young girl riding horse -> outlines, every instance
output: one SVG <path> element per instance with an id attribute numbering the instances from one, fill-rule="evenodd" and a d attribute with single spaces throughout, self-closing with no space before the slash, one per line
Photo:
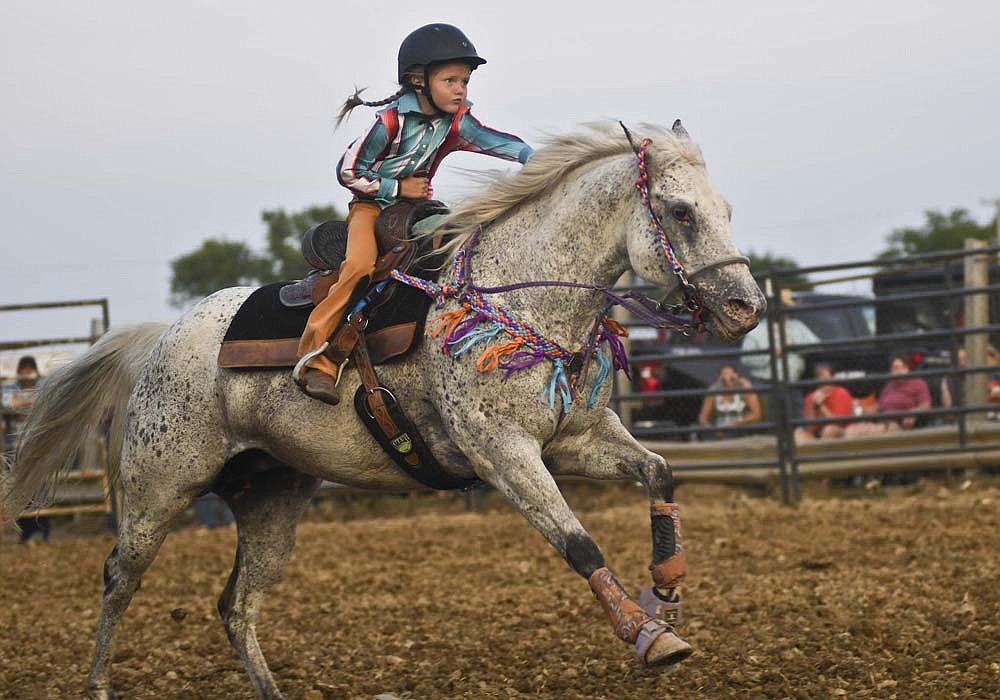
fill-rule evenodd
<path id="1" fill-rule="evenodd" d="M 429 24 L 414 31 L 403 40 L 398 55 L 399 92 L 384 100 L 373 102 L 360 101 L 357 93 L 345 102 L 338 119 L 338 124 L 357 106 L 386 106 L 363 136 L 351 144 L 338 165 L 338 180 L 355 195 L 349 205 L 347 252 L 337 280 L 324 300 L 313 309 L 297 350 L 300 358 L 310 356 L 298 383 L 305 393 L 331 405 L 340 402 L 337 386 L 338 366 L 318 351 L 342 324 L 354 289 L 367 287 L 377 256 L 374 224 L 381 210 L 401 199 L 426 199 L 434 196 L 431 181 L 443 157 L 454 150 L 478 152 L 525 164 L 533 150 L 521 138 L 486 127 L 469 112 L 471 104 L 466 100 L 471 72 L 486 62 L 461 30 L 448 24 Z"/>

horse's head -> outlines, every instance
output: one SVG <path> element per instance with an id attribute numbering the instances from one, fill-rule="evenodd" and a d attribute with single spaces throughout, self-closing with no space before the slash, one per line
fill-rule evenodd
<path id="1" fill-rule="evenodd" d="M 751 274 L 747 260 L 743 257 L 733 241 L 730 222 L 731 207 L 709 179 L 701 153 L 678 120 L 670 131 L 643 126 L 651 141 L 643 150 L 648 179 L 649 203 L 661 223 L 663 234 L 686 278 L 693 286 L 703 310 L 702 317 L 709 329 L 724 339 L 735 340 L 751 330 L 757 323 L 766 306 L 764 297 Z M 628 215 L 626 242 L 629 260 L 633 270 L 646 281 L 669 291 L 669 301 L 681 301 L 683 297 L 679 276 L 673 266 L 644 199 L 638 193 Z"/>

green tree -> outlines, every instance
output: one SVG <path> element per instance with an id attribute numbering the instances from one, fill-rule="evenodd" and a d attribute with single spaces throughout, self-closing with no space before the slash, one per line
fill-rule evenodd
<path id="1" fill-rule="evenodd" d="M 995 235 L 995 222 L 980 224 L 970 217 L 969 211 L 963 208 L 954 208 L 948 213 L 932 210 L 925 211 L 926 222 L 919 228 L 897 228 L 887 236 L 888 248 L 879 255 L 883 258 L 888 258 L 963 248 L 965 239 L 972 238 L 991 242 Z"/>
<path id="2" fill-rule="evenodd" d="M 171 287 L 171 303 L 176 306 L 182 306 L 192 300 L 200 298 L 227 287 L 253 284 L 270 271 L 269 261 L 258 256 L 244 243 L 215 238 L 204 241 L 199 249 L 171 261 L 172 272 Z"/>
<path id="3" fill-rule="evenodd" d="M 316 224 L 342 217 L 332 205 L 314 205 L 298 212 L 288 213 L 283 209 L 267 210 L 262 212 L 261 219 L 267 226 L 267 258 L 271 263 L 270 273 L 259 281 L 263 283 L 300 278 L 308 272 L 309 268 L 301 252 L 300 243 L 305 232 Z"/>
<path id="4" fill-rule="evenodd" d="M 750 250 L 746 255 L 750 259 L 751 269 L 755 277 L 761 278 L 770 273 L 781 273 L 774 276 L 775 287 L 787 287 L 796 290 L 805 290 L 813 288 L 806 276 L 795 271 L 799 269 L 798 263 L 792 258 L 776 255 L 769 251 L 760 254 Z"/>
<path id="5" fill-rule="evenodd" d="M 333 205 L 313 205 L 301 211 L 289 213 L 282 209 L 266 210 L 261 213 L 261 219 L 267 226 L 265 251 L 258 253 L 242 242 L 211 238 L 203 242 L 200 248 L 171 261 L 172 273 L 170 303 L 178 308 L 223 288 L 244 285 L 256 286 L 287 279 L 299 279 L 310 269 L 300 251 L 300 238 L 311 227 L 324 221 L 343 218 Z"/>

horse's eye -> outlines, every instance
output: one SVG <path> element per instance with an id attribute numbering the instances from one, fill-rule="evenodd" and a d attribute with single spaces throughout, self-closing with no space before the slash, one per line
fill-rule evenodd
<path id="1" fill-rule="evenodd" d="M 686 223 L 691 223 L 691 211 L 687 206 L 681 205 L 675 205 L 670 210 L 672 217 L 679 222 Z"/>

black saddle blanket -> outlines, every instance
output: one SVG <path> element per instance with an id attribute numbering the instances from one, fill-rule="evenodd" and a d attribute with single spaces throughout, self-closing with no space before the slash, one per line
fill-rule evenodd
<path id="1" fill-rule="evenodd" d="M 276 282 L 257 289 L 246 299 L 233 318 L 223 341 L 246 340 L 264 340 L 297 338 L 301 336 L 314 305 L 290 308 L 283 305 L 279 299 L 279 290 L 290 282 Z M 417 341 L 422 337 L 427 314 L 433 300 L 422 291 L 393 281 L 389 284 L 399 285 L 391 299 L 373 312 L 366 332 L 372 334 L 382 329 L 401 324 L 416 322 L 417 328 L 414 336 Z M 425 273 L 418 276 L 433 280 L 431 273 Z"/>

